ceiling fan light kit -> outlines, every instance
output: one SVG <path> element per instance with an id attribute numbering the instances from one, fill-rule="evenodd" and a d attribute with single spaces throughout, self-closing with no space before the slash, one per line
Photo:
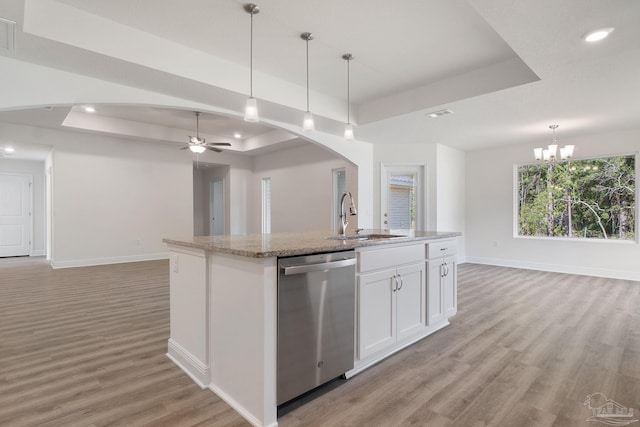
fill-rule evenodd
<path id="1" fill-rule="evenodd" d="M 201 154 L 207 149 L 202 145 L 192 145 L 190 146 L 189 147 L 190 151 L 197 154 Z"/>
<path id="2" fill-rule="evenodd" d="M 187 146 L 180 150 L 188 149 L 194 153 L 201 154 L 208 149 L 209 150 L 217 152 L 222 152 L 222 150 L 215 147 L 220 146 L 231 146 L 231 144 L 226 142 L 219 142 L 207 143 L 205 138 L 199 136 L 199 120 L 200 112 L 195 111 L 196 121 L 196 136 L 189 136 L 189 141 Z"/>

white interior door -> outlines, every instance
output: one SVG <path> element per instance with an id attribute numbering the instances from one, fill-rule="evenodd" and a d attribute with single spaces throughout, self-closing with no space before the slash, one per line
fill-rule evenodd
<path id="1" fill-rule="evenodd" d="M 407 230 L 423 230 L 426 223 L 425 216 L 425 185 L 424 181 L 425 171 L 425 165 L 395 165 L 381 164 L 381 229 L 400 233 Z"/>
<path id="2" fill-rule="evenodd" d="M 0 257 L 19 256 L 30 255 L 31 213 L 31 191 L 30 187 L 31 181 L 31 177 L 27 175 L 5 174 L 0 174 Z"/>
<path id="3" fill-rule="evenodd" d="M 210 226 L 209 230 L 211 235 L 220 235 L 224 234 L 224 188 L 222 179 L 217 181 L 213 181 L 209 183 L 210 197 L 209 196 L 210 206 Z"/>

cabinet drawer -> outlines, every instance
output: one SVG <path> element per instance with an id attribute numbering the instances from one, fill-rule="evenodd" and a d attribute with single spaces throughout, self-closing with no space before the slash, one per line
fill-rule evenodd
<path id="1" fill-rule="evenodd" d="M 430 259 L 437 258 L 445 256 L 454 255 L 457 253 L 457 242 L 454 240 L 446 240 L 446 241 L 430 243 L 426 245 L 426 256 Z"/>
<path id="2" fill-rule="evenodd" d="M 418 245 L 398 246 L 390 248 L 363 251 L 358 253 L 358 272 L 363 272 L 376 270 L 386 268 L 395 268 L 396 266 L 415 262 L 424 261 L 425 257 L 424 253 L 423 244 Z"/>

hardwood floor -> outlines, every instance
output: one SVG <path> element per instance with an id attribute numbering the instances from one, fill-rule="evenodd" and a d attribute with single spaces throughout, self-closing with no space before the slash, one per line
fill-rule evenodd
<path id="1" fill-rule="evenodd" d="M 598 392 L 638 413 L 640 406 L 640 282 L 464 264 L 459 269 L 459 311 L 450 326 L 349 380 L 341 380 L 281 410 L 280 426 L 587 426 L 591 410 L 583 405 L 587 395 Z M 165 356 L 168 331 L 168 261 L 161 261 L 59 270 L 52 270 L 44 260 L 1 261 L 0 266 L 0 426 L 245 426 L 249 425 L 210 391 L 200 389 Z"/>

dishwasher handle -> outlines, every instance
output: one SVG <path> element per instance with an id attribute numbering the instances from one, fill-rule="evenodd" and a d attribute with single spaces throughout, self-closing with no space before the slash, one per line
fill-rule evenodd
<path id="1" fill-rule="evenodd" d="M 300 274 L 318 271 L 323 271 L 331 269 L 344 267 L 351 266 L 356 264 L 356 258 L 349 258 L 349 259 L 327 262 L 312 264 L 306 264 L 298 266 L 291 266 L 282 268 L 284 275 L 289 275 Z"/>

